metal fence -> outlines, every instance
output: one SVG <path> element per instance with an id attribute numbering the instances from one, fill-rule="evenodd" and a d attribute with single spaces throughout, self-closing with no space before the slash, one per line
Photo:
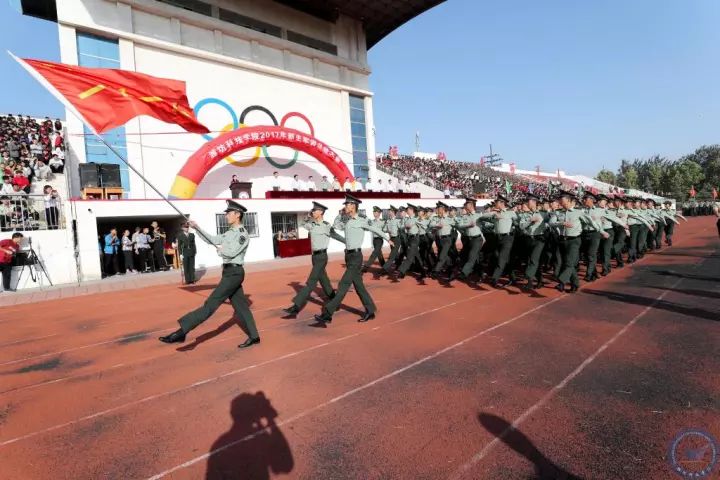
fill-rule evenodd
<path id="1" fill-rule="evenodd" d="M 62 201 L 57 193 L 55 196 L 19 194 L 1 194 L 0 199 L 0 231 L 6 232 L 17 231 L 55 230 L 65 228 L 65 219 Z"/>

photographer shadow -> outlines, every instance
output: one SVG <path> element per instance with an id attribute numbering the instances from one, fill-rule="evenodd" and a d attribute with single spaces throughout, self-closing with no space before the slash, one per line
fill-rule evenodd
<path id="1" fill-rule="evenodd" d="M 263 480 L 269 479 L 271 475 L 290 473 L 294 467 L 294 459 L 289 445 L 283 433 L 275 423 L 278 414 L 262 391 L 254 394 L 244 393 L 239 395 L 231 402 L 230 413 L 233 423 L 229 430 L 221 435 L 212 445 L 209 454 L 205 479 L 210 480 L 242 479 Z"/>

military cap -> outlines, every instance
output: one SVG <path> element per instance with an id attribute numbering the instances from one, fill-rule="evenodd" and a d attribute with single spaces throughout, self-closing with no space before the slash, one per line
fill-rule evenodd
<path id="1" fill-rule="evenodd" d="M 390 211 L 397 212 L 398 210 L 397 208 L 392 205 L 390 205 L 389 208 Z"/>
<path id="2" fill-rule="evenodd" d="M 317 202 L 313 201 L 313 205 L 311 211 L 320 210 L 324 212 L 329 208 Z"/>
<path id="3" fill-rule="evenodd" d="M 467 198 L 466 196 L 464 203 L 465 204 L 469 203 L 476 204 L 477 200 L 478 199 L 472 198 Z"/>
<path id="4" fill-rule="evenodd" d="M 594 201 L 598 200 L 597 196 L 591 192 L 589 191 L 585 191 L 582 196 L 583 199 L 588 198 L 590 198 L 594 200 Z"/>
<path id="5" fill-rule="evenodd" d="M 348 194 L 346 194 L 344 204 L 349 204 L 349 203 L 357 205 L 358 205 L 362 202 L 360 200 L 353 196 Z"/>
<path id="6" fill-rule="evenodd" d="M 495 202 L 500 201 L 504 202 L 505 204 L 509 206 L 510 202 L 505 196 L 498 194 L 495 200 Z"/>
<path id="7" fill-rule="evenodd" d="M 672 205 L 672 201 L 668 200 L 666 200 L 662 203 L 665 205 Z"/>
<path id="8" fill-rule="evenodd" d="M 576 198 L 575 194 L 564 190 L 562 190 L 557 194 L 557 198 L 559 199 L 565 197 L 572 199 L 576 199 Z"/>
<path id="9" fill-rule="evenodd" d="M 402 206 L 398 207 L 398 211 L 400 212 L 404 212 L 406 209 L 406 207 L 401 205 Z"/>
<path id="10" fill-rule="evenodd" d="M 646 200 L 648 203 L 651 202 L 654 204 L 656 203 L 654 199 L 650 198 L 649 198 Z"/>
<path id="11" fill-rule="evenodd" d="M 373 206 L 373 212 L 382 212 L 381 208 L 377 206 Z"/>
<path id="12" fill-rule="evenodd" d="M 234 201 L 230 200 L 226 200 L 227 204 L 227 208 L 225 210 L 226 213 L 231 211 L 235 211 L 239 213 L 243 213 L 247 212 L 247 208 Z"/>
<path id="13" fill-rule="evenodd" d="M 436 208 L 444 208 L 447 210 L 451 208 L 446 204 L 440 201 L 439 200 L 436 204 Z"/>
<path id="14" fill-rule="evenodd" d="M 413 211 L 417 212 L 418 208 L 415 205 L 408 203 L 406 209 L 413 209 Z"/>
<path id="15" fill-rule="evenodd" d="M 525 199 L 524 197 L 523 202 L 527 202 L 529 200 L 535 200 L 539 202 L 543 201 L 542 200 L 541 198 L 536 195 L 535 195 L 532 193 L 528 193 L 525 195 Z"/>

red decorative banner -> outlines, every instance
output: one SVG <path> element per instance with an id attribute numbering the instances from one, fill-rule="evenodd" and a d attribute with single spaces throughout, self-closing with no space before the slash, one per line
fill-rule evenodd
<path id="1" fill-rule="evenodd" d="M 177 175 L 170 192 L 170 197 L 184 199 L 193 198 L 197 187 L 208 172 L 219 162 L 226 157 L 244 149 L 265 146 L 282 146 L 301 151 L 317 159 L 329 170 L 330 174 L 340 179 L 347 177 L 352 181 L 354 178 L 343 160 L 329 147 L 311 135 L 292 129 L 280 126 L 259 126 L 242 128 L 223 134 L 208 142 L 192 155 L 188 159 Z"/>

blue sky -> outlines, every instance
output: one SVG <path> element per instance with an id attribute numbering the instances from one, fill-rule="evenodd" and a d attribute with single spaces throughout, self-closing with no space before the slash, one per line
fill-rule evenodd
<path id="1" fill-rule="evenodd" d="M 593 174 L 603 166 L 615 168 L 621 160 L 658 154 L 675 158 L 701 145 L 720 142 L 720 1 L 716 0 L 608 0 L 589 2 L 558 0 L 539 2 L 532 0 L 449 0 L 398 29 L 370 51 L 377 149 L 382 152 L 390 145 L 398 145 L 403 152 L 413 151 L 415 132 L 420 131 L 422 151 L 445 151 L 451 159 L 478 161 L 490 142 L 506 161 L 513 161 L 521 168 L 563 169 L 569 172 Z M 59 56 L 56 25 L 17 14 L 9 4 L 17 0 L 0 0 L 0 47 L 23 56 L 57 60 Z M 2 52 L 0 56 L 0 112 L 19 112 L 42 116 L 63 116 L 60 105 Z"/>

